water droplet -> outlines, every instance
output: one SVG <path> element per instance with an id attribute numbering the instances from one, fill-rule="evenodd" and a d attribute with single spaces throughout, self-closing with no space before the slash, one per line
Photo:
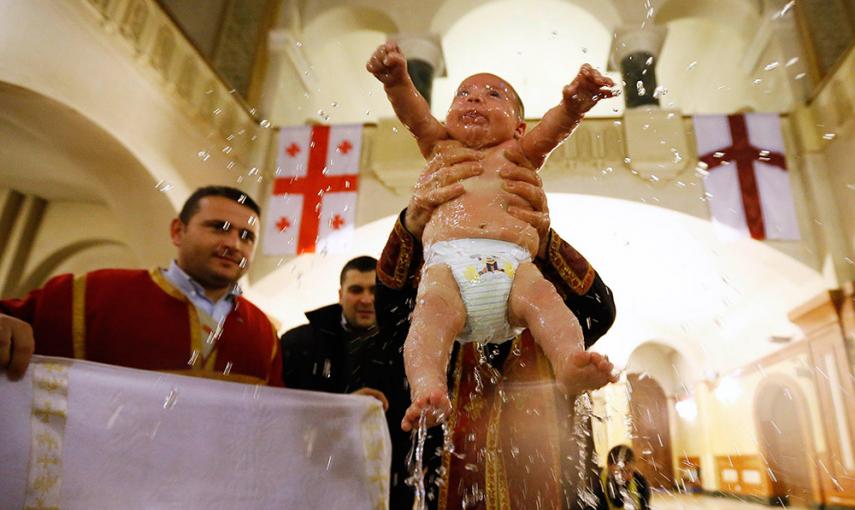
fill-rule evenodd
<path id="1" fill-rule="evenodd" d="M 269 121 L 270 120 L 264 119 L 260 122 L 260 126 L 265 129 L 270 127 L 271 126 L 271 122 Z"/>
<path id="2" fill-rule="evenodd" d="M 169 191 L 174 188 L 174 185 L 164 180 L 160 180 L 155 186 L 156 191 L 164 192 L 164 193 Z"/>
<path id="3" fill-rule="evenodd" d="M 778 61 L 774 61 L 764 66 L 764 71 L 770 71 L 775 69 L 779 67 L 779 65 L 780 65 Z"/>
<path id="4" fill-rule="evenodd" d="M 697 63 L 697 61 L 693 61 L 688 65 L 687 70 L 691 71 L 692 70 L 696 67 Z"/>
<path id="5" fill-rule="evenodd" d="M 823 139 L 828 140 L 832 140 L 836 138 L 836 134 L 834 133 L 825 133 L 822 137 Z"/>
<path id="6" fill-rule="evenodd" d="M 207 161 L 210 157 L 210 153 L 207 153 L 209 152 L 202 150 L 204 151 L 201 151 L 197 152 L 197 156 L 203 161 Z"/>
<path id="7" fill-rule="evenodd" d="M 658 99 L 659 98 L 667 94 L 668 92 L 667 88 L 661 85 L 656 87 L 653 93 L 653 97 Z"/>
<path id="8" fill-rule="evenodd" d="M 338 103 L 334 101 L 330 103 L 330 105 L 332 108 L 336 108 L 338 105 Z"/>
<path id="9" fill-rule="evenodd" d="M 796 80 L 798 80 L 803 79 L 806 75 L 806 73 L 802 72 L 803 73 L 799 73 L 793 78 Z"/>
<path id="10" fill-rule="evenodd" d="M 163 404 L 163 409 L 172 409 L 175 404 L 177 399 L 178 393 L 176 388 L 172 388 L 169 393 L 166 397 Z"/>
<path id="11" fill-rule="evenodd" d="M 757 78 L 759 79 L 754 79 L 752 82 L 753 85 L 758 85 L 762 83 L 762 79 L 761 79 Z"/>
<path id="12" fill-rule="evenodd" d="M 789 67 L 796 64 L 799 60 L 799 58 L 797 57 L 793 57 L 786 62 L 785 67 Z"/>
<path id="13" fill-rule="evenodd" d="M 582 47 L 581 50 L 582 53 L 585 54 L 589 51 L 588 50 L 586 47 Z"/>
<path id="14" fill-rule="evenodd" d="M 297 48 L 301 48 L 303 47 L 303 43 L 299 41 L 298 40 L 295 44 L 295 45 Z"/>
<path id="15" fill-rule="evenodd" d="M 323 119 L 324 121 L 328 121 L 329 117 L 324 110 L 318 110 L 317 115 Z"/>

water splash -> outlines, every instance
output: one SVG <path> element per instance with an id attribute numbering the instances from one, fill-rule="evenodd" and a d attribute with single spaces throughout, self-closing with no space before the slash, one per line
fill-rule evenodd
<path id="1" fill-rule="evenodd" d="M 418 428 L 414 432 L 412 436 L 413 440 L 413 445 L 411 448 L 411 456 L 408 462 L 410 470 L 410 477 L 406 480 L 406 484 L 414 487 L 415 491 L 413 510 L 426 510 L 425 484 L 424 486 L 425 471 L 423 461 L 424 447 L 427 435 L 427 415 L 428 409 L 422 409 L 419 420 Z"/>

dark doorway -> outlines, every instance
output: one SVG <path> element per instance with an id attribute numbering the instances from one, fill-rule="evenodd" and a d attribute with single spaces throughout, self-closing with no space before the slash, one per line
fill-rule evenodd
<path id="1" fill-rule="evenodd" d="M 801 399 L 796 398 L 794 392 L 799 390 L 791 388 L 786 384 L 768 384 L 758 392 L 755 406 L 761 450 L 765 456 L 769 467 L 773 494 L 771 503 L 775 505 L 806 506 L 812 502 L 812 495 L 810 446 L 806 442 L 807 432 L 802 424 L 802 419 L 805 415 L 800 403 Z"/>
<path id="2" fill-rule="evenodd" d="M 669 402 L 661 386 L 654 379 L 636 374 L 627 374 L 631 390 L 629 404 L 632 421 L 633 448 L 638 458 L 637 467 L 649 482 L 652 488 L 674 489 L 674 485 L 671 442 L 668 408 Z"/>

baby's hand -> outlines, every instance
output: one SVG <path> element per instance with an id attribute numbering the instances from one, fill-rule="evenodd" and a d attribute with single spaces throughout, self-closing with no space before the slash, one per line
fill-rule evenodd
<path id="1" fill-rule="evenodd" d="M 405 413 L 401 426 L 403 431 L 408 432 L 418 428 L 420 419 L 422 412 L 425 412 L 426 426 L 429 428 L 438 424 L 445 422 L 452 410 L 452 406 L 446 391 L 439 389 L 435 389 L 423 396 L 417 397 L 413 397 L 411 404 Z"/>
<path id="2" fill-rule="evenodd" d="M 570 114 L 582 115 L 591 109 L 599 100 L 616 96 L 615 91 L 610 88 L 616 86 L 610 78 L 604 76 L 588 64 L 584 64 L 573 81 L 563 89 L 563 103 Z"/>
<path id="3" fill-rule="evenodd" d="M 401 83 L 407 78 L 407 67 L 405 57 L 396 43 L 392 42 L 386 42 L 378 47 L 372 55 L 366 65 L 366 69 L 370 72 L 380 81 L 386 86 L 393 86 Z"/>

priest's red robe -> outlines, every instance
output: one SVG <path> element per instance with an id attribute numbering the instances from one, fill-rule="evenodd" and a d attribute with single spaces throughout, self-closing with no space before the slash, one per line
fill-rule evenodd
<path id="1" fill-rule="evenodd" d="M 200 331 L 203 326 L 195 306 L 163 276 L 160 270 L 139 270 L 105 269 L 78 276 L 67 274 L 55 277 L 23 298 L 0 301 L 0 312 L 26 321 L 33 326 L 37 354 L 75 358 L 140 369 L 166 371 L 245 382 L 265 383 L 274 386 L 282 386 L 282 364 L 275 328 L 263 312 L 243 297 L 236 297 L 235 306 L 224 322 L 221 335 L 208 356 L 204 358 Z"/>

